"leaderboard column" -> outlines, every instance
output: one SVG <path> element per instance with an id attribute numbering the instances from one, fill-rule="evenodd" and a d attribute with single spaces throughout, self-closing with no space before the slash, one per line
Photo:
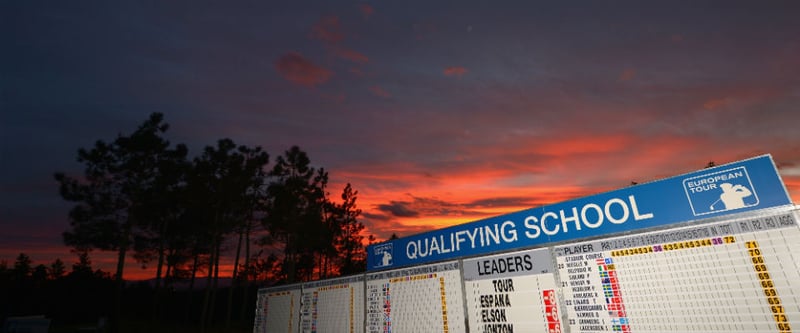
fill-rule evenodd
<path id="1" fill-rule="evenodd" d="M 298 284 L 271 288 L 267 288 L 259 290 L 255 325 L 254 326 L 254 333 L 260 333 L 283 332 L 294 333 L 299 332 L 299 318 L 301 302 L 301 286 Z"/>
<path id="2" fill-rule="evenodd" d="M 470 331 L 471 333 L 526 332 L 558 333 L 562 332 L 558 309 L 559 307 L 551 255 L 548 249 L 540 249 L 463 260 L 464 279 Z"/>
<path id="3" fill-rule="evenodd" d="M 663 332 L 667 331 L 700 332 L 791 332 L 800 322 L 800 257 L 790 249 L 800 238 L 800 232 L 792 211 L 704 224 L 556 247 L 557 265 L 571 332 Z"/>
<path id="4" fill-rule="evenodd" d="M 463 298 L 461 286 L 461 275 L 458 262 L 446 262 L 438 264 L 367 274 L 366 278 L 367 310 L 366 308 L 367 323 L 366 332 L 373 333 L 435 332 L 452 333 L 465 332 Z"/>
<path id="5" fill-rule="evenodd" d="M 364 298 L 364 282 L 363 275 L 343 278 L 316 281 L 303 284 L 301 316 L 301 332 L 306 333 L 322 333 L 326 332 L 339 333 L 363 333 Z"/>
<path id="6" fill-rule="evenodd" d="M 257 293 L 257 297 L 255 310 L 254 327 L 253 333 L 263 333 L 265 330 L 266 321 L 266 317 L 267 303 L 266 305 L 267 297 L 267 289 L 260 289 Z"/>
<path id="7" fill-rule="evenodd" d="M 567 310 L 567 321 L 565 325 L 569 327 L 569 332 L 609 332 L 614 331 L 625 332 L 629 331 L 625 307 L 618 285 L 616 266 L 608 254 L 600 250 L 599 244 L 589 243 L 559 247 L 555 248 L 557 267 L 559 275 L 559 285 L 562 291 L 564 304 Z"/>

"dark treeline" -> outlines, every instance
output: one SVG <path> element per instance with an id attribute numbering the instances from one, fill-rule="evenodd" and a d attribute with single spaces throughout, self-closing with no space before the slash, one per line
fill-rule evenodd
<path id="1" fill-rule="evenodd" d="M 0 323 L 7 317 L 16 316 L 43 315 L 51 321 L 49 333 L 70 332 L 111 332 L 112 297 L 116 289 L 116 282 L 110 273 L 94 268 L 85 252 L 80 255 L 70 271 L 59 258 L 49 265 L 35 263 L 23 252 L 12 265 L 4 261 L 0 265 Z M 203 303 L 191 300 L 202 300 L 204 288 L 191 290 L 186 287 L 187 281 L 175 281 L 173 285 L 162 289 L 160 295 L 162 305 L 156 311 L 152 306 L 156 293 L 152 281 L 129 281 L 122 293 L 121 314 L 119 332 L 177 332 L 184 333 L 200 331 L 199 314 Z M 217 315 L 211 321 L 219 324 L 207 328 L 208 332 L 252 332 L 253 310 L 258 284 L 239 286 L 247 291 L 234 294 L 234 304 L 246 304 L 246 306 L 232 308 L 232 321 L 224 326 L 227 310 L 225 302 L 218 302 L 215 306 Z M 231 290 L 229 279 L 225 279 L 226 283 L 217 290 L 224 294 Z"/>
<path id="2" fill-rule="evenodd" d="M 60 259 L 49 266 L 33 266 L 23 253 L 12 268 L 5 262 L 1 267 L 4 286 L 12 297 L 5 299 L 1 315 L 23 315 L 38 311 L 55 318 L 70 318 L 68 301 L 77 301 L 89 316 L 109 318 L 108 331 L 130 331 L 130 322 L 181 322 L 199 332 L 249 326 L 252 322 L 256 287 L 296 282 L 357 273 L 365 269 L 366 254 L 361 233 L 364 227 L 358 220 L 361 213 L 356 204 L 358 192 L 347 183 L 336 201 L 332 199 L 328 187 L 329 178 L 325 169 L 312 167 L 308 155 L 298 147 L 292 147 L 270 162 L 270 156 L 262 148 L 240 145 L 226 138 L 204 148 L 198 156 L 191 158 L 185 144 L 173 145 L 163 137 L 169 127 L 162 114 L 154 113 L 130 135 L 120 135 L 112 142 L 97 141 L 91 149 L 79 149 L 77 159 L 85 167 L 82 175 L 55 174 L 61 196 L 74 205 L 69 214 L 69 226 L 63 235 L 64 242 L 80 257 L 69 274 Z M 128 258 L 156 269 L 152 281 L 138 283 L 125 282 L 123 276 Z M 89 255 L 94 250 L 116 253 L 117 265 L 113 274 L 91 270 Z M 222 257 L 233 258 L 233 273 L 220 277 L 220 265 Z M 41 307 L 52 302 L 29 303 L 36 293 L 61 299 L 48 308 Z"/>

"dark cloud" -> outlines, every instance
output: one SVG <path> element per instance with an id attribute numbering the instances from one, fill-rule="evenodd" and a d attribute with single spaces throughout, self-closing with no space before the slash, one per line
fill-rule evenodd
<path id="1" fill-rule="evenodd" d="M 316 65 L 312 62 L 297 52 L 289 52 L 278 59 L 275 63 L 276 70 L 287 80 L 293 83 L 308 87 L 314 87 L 320 84 L 327 82 L 333 74 L 332 71 Z"/>
<path id="2" fill-rule="evenodd" d="M 438 226 L 428 225 L 408 225 L 397 223 L 392 224 L 388 224 L 384 226 L 376 232 L 376 236 L 380 239 L 386 239 L 390 238 L 393 233 L 399 237 L 405 237 L 433 230 L 438 228 Z"/>
<path id="3" fill-rule="evenodd" d="M 403 222 L 398 218 L 387 215 L 376 216 L 375 214 L 370 214 L 370 216 L 364 216 L 362 222 L 366 227 L 368 234 L 374 235 L 378 240 L 382 241 L 390 238 L 392 234 L 403 237 L 428 231 L 439 228 L 440 226 L 425 224 Z"/>
<path id="4" fill-rule="evenodd" d="M 535 198 L 527 197 L 500 197 L 496 198 L 487 198 L 475 200 L 464 205 L 473 209 L 480 208 L 487 208 L 510 207 L 514 207 L 527 206 L 534 207 L 542 204 L 537 202 Z"/>
<path id="5" fill-rule="evenodd" d="M 368 212 L 363 212 L 361 216 L 366 219 L 372 221 L 388 221 L 392 219 L 391 215 L 380 214 Z"/>
<path id="6" fill-rule="evenodd" d="M 486 213 L 478 210 L 474 210 L 471 208 L 483 208 L 481 207 L 474 207 L 470 204 L 466 204 L 450 202 L 436 198 L 415 196 L 407 194 L 412 200 L 410 201 L 391 201 L 387 204 L 380 204 L 376 207 L 382 211 L 390 213 L 394 216 L 403 218 L 420 217 L 452 217 L 461 216 L 459 217 L 470 216 L 480 217 L 486 215 Z"/>
<path id="7" fill-rule="evenodd" d="M 419 212 L 413 210 L 409 207 L 410 203 L 406 202 L 391 201 L 390 203 L 386 204 L 382 204 L 377 206 L 378 210 L 390 213 L 394 216 L 399 217 L 417 217 L 420 215 Z"/>

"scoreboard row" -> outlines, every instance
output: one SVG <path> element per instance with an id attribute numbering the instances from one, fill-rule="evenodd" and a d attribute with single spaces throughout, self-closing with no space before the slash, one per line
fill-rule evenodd
<path id="1" fill-rule="evenodd" d="M 503 253 L 349 277 L 259 290 L 254 332 L 364 332 L 373 333 L 434 332 L 541 332 L 546 333 L 569 332 L 791 332 L 800 328 L 800 254 L 791 250 L 800 240 L 797 209 L 789 208 L 682 225 L 677 227 L 528 250 Z"/>

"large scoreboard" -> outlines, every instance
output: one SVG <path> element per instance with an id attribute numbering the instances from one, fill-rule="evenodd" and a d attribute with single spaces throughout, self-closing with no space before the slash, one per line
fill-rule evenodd
<path id="1" fill-rule="evenodd" d="M 493 333 L 498 332 L 791 332 L 800 328 L 800 254 L 792 250 L 800 241 L 800 208 L 793 205 L 770 156 L 763 156 L 636 186 L 469 223 L 369 246 L 367 273 L 354 277 L 260 290 L 255 327 L 277 327 L 267 332 L 445 332 Z"/>

